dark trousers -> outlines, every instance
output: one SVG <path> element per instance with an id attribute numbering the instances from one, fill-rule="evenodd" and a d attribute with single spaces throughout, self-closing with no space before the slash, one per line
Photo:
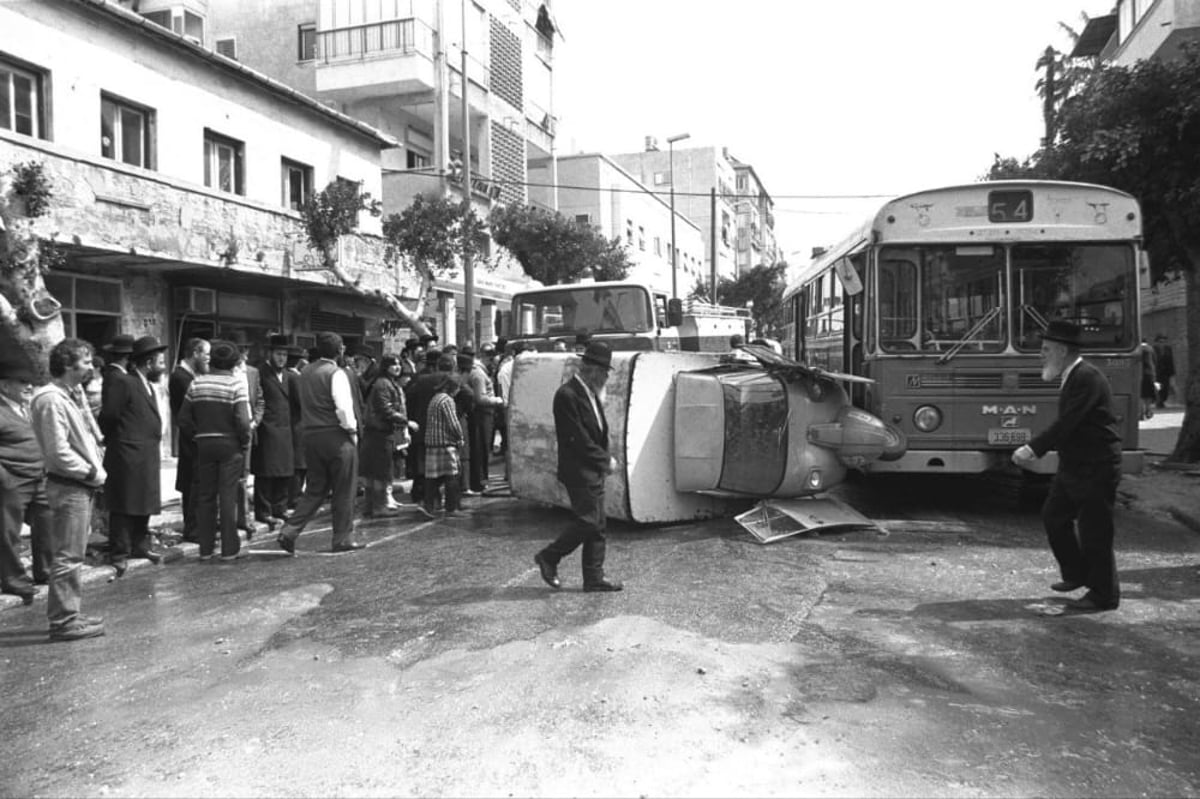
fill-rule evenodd
<path id="1" fill-rule="evenodd" d="M 1172 375 L 1168 375 L 1161 378 L 1161 381 L 1157 396 L 1157 407 L 1162 408 L 1164 407 L 1169 395 Z"/>
<path id="2" fill-rule="evenodd" d="M 40 582 L 48 581 L 51 560 L 50 543 L 51 510 L 47 500 L 45 478 L 26 478 L 10 488 L 0 489 L 0 587 L 5 593 L 30 594 L 35 590 L 20 559 L 20 534 L 23 522 L 30 524 L 34 579 Z"/>
<path id="3" fill-rule="evenodd" d="M 334 548 L 350 543 L 353 535 L 353 508 L 356 489 L 357 469 L 357 447 L 348 433 L 340 429 L 313 431 L 305 437 L 306 484 L 295 510 L 279 535 L 294 541 L 319 510 L 327 494 L 331 494 L 333 541 Z"/>
<path id="4" fill-rule="evenodd" d="M 109 535 L 110 560 L 115 565 L 124 565 L 130 556 L 142 557 L 149 549 L 149 534 L 148 529 L 149 515 L 133 515 L 110 510 Z"/>
<path id="5" fill-rule="evenodd" d="M 283 519 L 288 501 L 289 486 L 293 478 L 289 477 L 255 475 L 254 502 L 254 518 L 260 521 L 266 521 L 270 518 Z"/>
<path id="6" fill-rule="evenodd" d="M 491 455 L 494 432 L 493 412 L 491 408 L 478 407 L 474 409 L 468 418 L 470 439 L 469 450 L 469 486 L 472 491 L 482 492 L 488 479 L 488 462 Z"/>
<path id="7" fill-rule="evenodd" d="M 177 477 L 176 484 L 179 491 L 183 523 L 182 538 L 187 542 L 197 541 L 196 532 L 196 493 L 195 472 L 196 452 L 194 444 L 186 444 L 181 440 L 179 447 L 179 455 L 177 461 Z"/>
<path id="8" fill-rule="evenodd" d="M 294 509 L 299 498 L 303 491 L 307 471 L 306 468 L 297 468 L 289 480 L 287 499 L 287 509 Z"/>
<path id="9" fill-rule="evenodd" d="M 606 550 L 606 515 L 604 507 L 605 493 L 604 479 L 597 481 L 572 481 L 565 484 L 571 504 L 572 519 L 567 528 L 558 538 L 540 552 L 550 564 L 554 565 L 582 545 L 582 571 L 584 584 L 588 585 L 603 579 Z"/>
<path id="10" fill-rule="evenodd" d="M 461 508 L 461 484 L 459 475 L 452 475 L 433 478 L 425 478 L 423 482 L 424 498 L 424 507 L 431 512 L 436 509 L 441 489 L 444 485 L 445 493 L 444 509 L 448 512 L 456 511 Z"/>
<path id="11" fill-rule="evenodd" d="M 197 532 L 201 557 L 213 554 L 219 525 L 222 556 L 231 557 L 238 553 L 240 545 L 237 529 L 237 515 L 236 510 L 238 482 L 243 470 L 242 449 L 236 441 L 227 437 L 215 438 L 201 438 L 197 440 L 197 460 L 195 465 L 197 504 Z"/>
<path id="12" fill-rule="evenodd" d="M 424 470 L 425 446 L 421 437 L 414 435 L 406 456 L 406 468 L 407 474 L 412 480 L 410 491 L 410 497 L 413 503 L 422 503 L 426 496 L 424 487 L 425 483 Z"/>
<path id="13" fill-rule="evenodd" d="M 1098 602 L 1116 607 L 1120 598 L 1119 582 L 1115 563 L 1113 510 L 1120 476 L 1120 464 L 1094 462 L 1065 468 L 1061 463 L 1042 510 L 1043 521 L 1051 549 L 1059 565 L 1061 577 L 1065 581 L 1083 584 L 1094 593 Z"/>

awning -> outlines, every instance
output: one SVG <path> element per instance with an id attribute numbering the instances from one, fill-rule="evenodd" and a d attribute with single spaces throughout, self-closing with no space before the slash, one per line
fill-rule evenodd
<path id="1" fill-rule="evenodd" d="M 543 3 L 539 8 L 535 26 L 539 33 L 551 39 L 556 32 L 562 37 L 560 29 L 549 8 L 548 4 Z"/>
<path id="2" fill-rule="evenodd" d="M 1082 32 L 1069 56 L 1073 58 L 1099 56 L 1117 30 L 1117 14 L 1110 15 L 1091 18 Z"/>

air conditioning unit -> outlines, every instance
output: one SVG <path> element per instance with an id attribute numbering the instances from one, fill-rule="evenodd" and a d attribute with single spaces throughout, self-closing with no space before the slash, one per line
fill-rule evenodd
<path id="1" fill-rule="evenodd" d="M 183 287 L 176 290 L 175 299 L 177 313 L 186 313 L 192 315 L 212 315 L 216 313 L 216 290 L 193 287 Z"/>

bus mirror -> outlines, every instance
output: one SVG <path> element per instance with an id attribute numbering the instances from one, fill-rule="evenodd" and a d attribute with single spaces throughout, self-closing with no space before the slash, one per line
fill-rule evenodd
<path id="1" fill-rule="evenodd" d="M 672 327 L 679 327 L 683 321 L 683 308 L 682 301 L 678 298 L 669 298 L 667 304 L 667 326 Z"/>
<path id="2" fill-rule="evenodd" d="M 860 294 L 863 290 L 863 286 L 861 280 L 855 267 L 848 258 L 841 258 L 834 264 L 834 269 L 840 280 L 847 296 L 854 296 Z"/>

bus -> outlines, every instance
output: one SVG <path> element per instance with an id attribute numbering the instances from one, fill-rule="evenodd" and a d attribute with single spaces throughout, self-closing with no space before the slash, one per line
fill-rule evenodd
<path id="1" fill-rule="evenodd" d="M 1111 384 L 1123 439 L 1123 471 L 1138 474 L 1144 457 L 1138 446 L 1140 362 L 1140 278 L 1146 270 L 1140 205 L 1132 195 L 1099 185 L 1051 181 L 996 181 L 926 190 L 888 201 L 841 242 L 816 258 L 789 283 L 784 295 L 787 317 L 785 352 L 798 362 L 871 380 L 848 386 L 853 404 L 900 428 L 907 435 L 908 451 L 897 460 L 872 462 L 866 469 L 873 472 L 952 473 L 1014 472 L 1010 453 L 1033 438 L 1056 418 L 1059 384 L 1041 379 L 1040 335 L 1051 319 L 1065 319 L 1082 326 L 1084 357 L 1104 371 Z M 1050 475 L 1058 468 L 1056 452 L 1034 462 L 1029 471 Z"/>
<path id="2" fill-rule="evenodd" d="M 707 352 L 729 351 L 732 334 L 747 335 L 751 314 L 746 308 L 733 308 L 668 298 L 666 294 L 636 282 L 618 281 L 596 281 L 583 283 L 559 285 L 515 293 L 512 298 L 508 330 L 508 340 L 524 343 L 541 351 L 559 348 L 573 351 L 582 337 L 605 341 L 616 351 L 684 351 Z"/>

